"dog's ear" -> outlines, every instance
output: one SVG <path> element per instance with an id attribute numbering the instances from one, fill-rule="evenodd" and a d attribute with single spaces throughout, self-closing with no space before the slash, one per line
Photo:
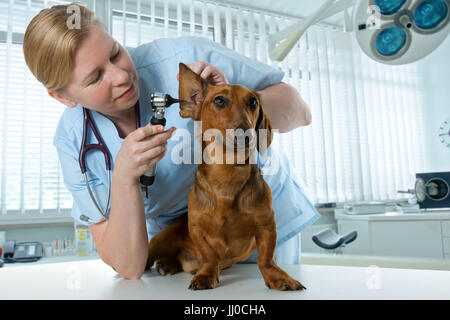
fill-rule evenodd
<path id="1" fill-rule="evenodd" d="M 258 116 L 255 128 L 257 137 L 257 143 L 256 147 L 258 151 L 261 155 L 265 153 L 267 149 L 270 145 L 272 141 L 273 136 L 272 129 L 272 124 L 270 120 L 264 111 L 259 94 L 256 93 L 257 99 L 258 97 L 259 111 Z"/>
<path id="2" fill-rule="evenodd" d="M 194 120 L 200 120 L 200 115 L 201 107 L 203 103 L 206 93 L 208 86 L 208 82 L 199 76 L 183 63 L 179 63 L 179 99 L 188 101 L 180 103 L 180 116 L 184 118 L 191 118 Z"/>

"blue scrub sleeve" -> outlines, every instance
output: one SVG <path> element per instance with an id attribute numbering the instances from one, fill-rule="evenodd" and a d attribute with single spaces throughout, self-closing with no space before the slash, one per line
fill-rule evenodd
<path id="1" fill-rule="evenodd" d="M 73 205 L 71 215 L 78 224 L 89 226 L 99 222 L 102 217 L 95 206 L 90 196 L 78 162 L 78 150 L 65 137 L 54 137 L 54 144 L 57 150 L 65 185 L 71 193 L 73 197 Z M 108 185 L 103 183 L 99 178 L 92 176 L 88 169 L 88 178 L 89 184 L 97 202 L 102 210 L 105 208 L 108 194 Z M 85 221 L 80 218 L 83 215 L 96 222 L 89 222 Z M 106 215 L 109 216 L 109 207 Z"/>
<path id="2" fill-rule="evenodd" d="M 201 61 L 206 61 L 220 69 L 226 76 L 230 84 L 239 84 L 247 87 L 253 90 L 261 90 L 270 86 L 281 82 L 284 76 L 284 72 L 268 65 L 249 58 L 240 54 L 233 50 L 220 44 L 204 38 L 198 37 L 189 37 L 190 45 L 194 51 L 194 56 Z M 194 63 L 194 61 L 187 63 Z"/>

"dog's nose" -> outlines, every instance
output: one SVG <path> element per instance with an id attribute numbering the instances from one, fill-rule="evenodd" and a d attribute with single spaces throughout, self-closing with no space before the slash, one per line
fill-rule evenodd
<path id="1" fill-rule="evenodd" d="M 250 129 L 251 128 L 251 124 L 247 122 L 243 123 L 241 123 L 236 129 L 236 130 L 238 129 L 242 129 L 244 132 Z"/>

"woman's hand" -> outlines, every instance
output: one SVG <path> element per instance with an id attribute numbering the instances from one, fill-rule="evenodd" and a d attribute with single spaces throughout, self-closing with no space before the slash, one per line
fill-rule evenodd
<path id="1" fill-rule="evenodd" d="M 120 179 L 121 183 L 132 185 L 139 183 L 139 177 L 149 170 L 149 169 L 163 158 L 167 150 L 167 141 L 172 135 L 176 128 L 172 127 L 168 130 L 164 131 L 163 125 L 153 125 L 149 124 L 130 133 L 124 140 L 115 160 L 114 171 L 115 179 Z"/>
<path id="2" fill-rule="evenodd" d="M 214 66 L 206 62 L 202 61 L 198 61 L 192 64 L 186 64 L 190 69 L 201 77 L 209 82 L 210 84 L 215 85 L 228 84 L 225 74 L 221 70 Z M 177 78 L 179 81 L 179 74 L 177 74 Z"/>

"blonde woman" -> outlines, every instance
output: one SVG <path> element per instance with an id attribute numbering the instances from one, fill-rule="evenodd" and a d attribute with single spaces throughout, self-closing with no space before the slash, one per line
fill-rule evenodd
<path id="1" fill-rule="evenodd" d="M 148 124 L 153 112 L 148 105 L 151 92 L 163 92 L 177 98 L 178 88 L 177 74 L 179 62 L 187 63 L 198 74 L 213 84 L 238 83 L 259 91 L 266 111 L 276 129 L 285 132 L 310 123 L 310 110 L 294 88 L 281 82 L 284 73 L 245 57 L 229 49 L 202 38 L 188 37 L 173 39 L 161 39 L 139 46 L 129 53 L 109 35 L 105 27 L 88 8 L 78 3 L 44 9 L 32 19 L 26 30 L 23 47 L 26 63 L 33 74 L 46 88 L 49 95 L 67 107 L 61 117 L 54 138 L 66 186 L 73 196 L 72 216 L 78 223 L 88 225 L 101 259 L 116 270 L 124 279 L 140 278 L 145 269 L 149 239 L 181 215 L 187 213 L 187 194 L 194 180 L 195 164 L 175 164 L 169 155 L 178 141 L 170 139 L 176 128 L 183 128 L 193 134 L 193 122 L 189 119 L 181 119 L 177 104 L 166 110 L 167 129 Z M 284 154 L 278 151 L 271 153 L 279 157 L 280 171 L 265 178 L 272 190 L 277 222 L 278 246 L 275 255 L 278 263 L 300 263 L 299 232 L 318 218 L 318 214 L 300 186 Z M 113 171 L 110 204 L 106 211 L 108 219 L 104 220 L 92 200 L 78 162 L 83 135 L 83 110 L 87 110 L 110 155 Z M 103 153 L 93 150 L 86 154 L 86 166 L 89 185 L 101 209 L 108 204 L 108 179 Z M 141 188 L 138 178 L 157 163 L 156 181 L 148 189 L 148 198 Z M 74 12 L 67 8 L 75 4 L 79 10 L 79 28 L 69 28 L 67 22 Z M 87 135 L 88 144 L 98 143 L 94 135 L 90 130 Z"/>

